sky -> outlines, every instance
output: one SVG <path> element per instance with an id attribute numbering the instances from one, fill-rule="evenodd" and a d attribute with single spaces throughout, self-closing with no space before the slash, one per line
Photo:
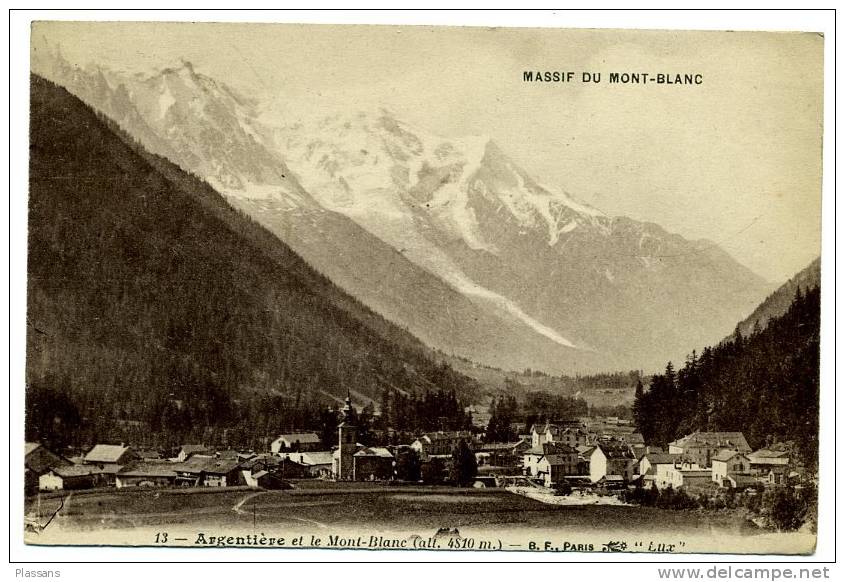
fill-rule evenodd
<path id="1" fill-rule="evenodd" d="M 445 137 L 487 135 L 540 182 L 562 189 L 610 215 L 622 215 L 655 223 L 690 239 L 708 238 L 775 285 L 785 281 L 820 255 L 822 100 L 822 37 L 811 33 L 755 33 L 379 26 L 154 23 L 41 23 L 33 24 L 33 44 L 59 45 L 65 58 L 79 65 L 94 63 L 132 72 L 151 71 L 189 60 L 197 72 L 209 75 L 260 101 L 265 117 L 284 124 L 315 113 L 386 108 L 402 120 Z M 608 84 L 610 72 L 701 73 L 701 85 Z M 575 83 L 525 83 L 524 70 L 573 71 Z M 586 71 L 602 74 L 602 83 L 581 83 L 580 74 Z"/>

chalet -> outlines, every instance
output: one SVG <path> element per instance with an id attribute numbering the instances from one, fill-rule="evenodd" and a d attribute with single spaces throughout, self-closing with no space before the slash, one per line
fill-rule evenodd
<path id="1" fill-rule="evenodd" d="M 276 474 L 263 469 L 255 472 L 248 470 L 242 470 L 242 481 L 248 486 L 253 488 L 272 489 L 287 489 L 292 486 Z"/>
<path id="2" fill-rule="evenodd" d="M 275 475 L 282 479 L 293 479 L 310 477 L 309 470 L 307 466 L 287 458 L 284 458 L 268 453 L 253 456 L 245 460 L 241 464 L 242 471 L 248 471 L 254 473 L 263 470 Z"/>
<path id="3" fill-rule="evenodd" d="M 587 444 L 588 437 L 587 433 L 582 424 L 578 421 L 566 422 L 556 424 L 548 423 L 545 428 L 546 432 L 546 442 L 562 443 L 572 447 Z"/>
<path id="4" fill-rule="evenodd" d="M 647 453 L 639 459 L 638 474 L 643 477 L 644 485 L 649 485 L 655 480 L 659 465 L 669 466 L 673 466 L 680 461 L 680 454 L 656 453 Z"/>
<path id="5" fill-rule="evenodd" d="M 135 449 L 135 452 L 138 459 L 142 461 L 149 461 L 154 462 L 163 460 L 163 456 L 161 451 L 153 449 Z"/>
<path id="6" fill-rule="evenodd" d="M 354 461 L 353 480 L 360 481 L 387 480 L 393 478 L 394 466 L 394 456 L 388 449 L 381 447 L 364 447 L 356 452 L 353 456 Z"/>
<path id="7" fill-rule="evenodd" d="M 272 453 L 277 453 L 291 451 L 297 452 L 318 451 L 322 449 L 322 444 L 321 440 L 317 434 L 312 432 L 298 432 L 292 433 L 282 434 L 271 443 L 270 448 Z"/>
<path id="8" fill-rule="evenodd" d="M 432 456 L 450 456 L 454 448 L 462 441 L 463 441 L 473 449 L 473 441 L 472 434 L 467 431 L 437 431 L 439 432 L 426 433 L 414 441 L 411 446 L 418 454 L 423 462 Z"/>
<path id="9" fill-rule="evenodd" d="M 578 450 L 562 443 L 544 442 L 541 446 L 528 449 L 523 454 L 523 474 L 534 477 L 539 475 L 539 464 L 544 456 L 556 454 L 569 455 L 571 450 L 575 455 L 577 465 L 577 460 Z"/>
<path id="10" fill-rule="evenodd" d="M 748 456 L 735 450 L 728 449 L 724 449 L 711 458 L 711 469 L 712 481 L 716 483 L 721 487 L 735 487 L 739 484 L 743 484 L 749 481 L 751 465 Z"/>
<path id="11" fill-rule="evenodd" d="M 119 445 L 97 444 L 84 456 L 83 460 L 84 464 L 95 465 L 113 465 L 122 466 L 138 459 L 136 454 L 129 446 Z"/>
<path id="12" fill-rule="evenodd" d="M 333 453 L 330 451 L 313 451 L 309 452 L 301 452 L 279 453 L 284 458 L 299 464 L 305 467 L 307 476 L 312 477 L 322 477 L 330 475 L 332 471 L 333 461 Z"/>
<path id="13" fill-rule="evenodd" d="M 38 482 L 40 491 L 68 490 L 74 490 L 92 488 L 98 485 L 100 481 L 100 471 L 99 467 L 92 465 L 67 465 L 53 468 L 40 476 Z"/>
<path id="14" fill-rule="evenodd" d="M 531 428 L 530 432 L 531 436 L 531 449 L 539 449 L 546 442 L 547 438 L 545 429 L 545 425 L 539 425 L 535 423 Z"/>
<path id="15" fill-rule="evenodd" d="M 621 476 L 624 480 L 629 481 L 633 479 L 637 462 L 630 447 L 623 445 L 598 444 L 593 450 L 590 456 L 589 469 L 590 480 L 596 483 L 608 475 Z"/>
<path id="16" fill-rule="evenodd" d="M 130 447 L 122 445 L 115 445 L 97 444 L 82 459 L 82 464 L 88 466 L 96 467 L 97 471 L 91 473 L 96 475 L 96 486 L 114 486 L 117 473 L 126 466 L 138 461 L 138 456 Z"/>
<path id="17" fill-rule="evenodd" d="M 584 424 L 578 420 L 559 420 L 557 421 L 548 421 L 542 425 L 538 424 L 534 424 L 531 428 L 532 441 L 530 447 L 535 448 L 542 446 L 546 442 L 564 443 L 571 447 L 575 447 L 588 444 L 588 434 Z"/>
<path id="18" fill-rule="evenodd" d="M 575 448 L 578 454 L 578 475 L 589 475 L 590 469 L 590 458 L 596 446 L 594 445 L 580 445 Z"/>
<path id="19" fill-rule="evenodd" d="M 521 440 L 514 443 L 486 443 L 479 445 L 476 456 L 479 465 L 501 466 L 513 466 L 521 464 L 521 458 L 524 453 L 529 447 L 529 443 Z"/>
<path id="20" fill-rule="evenodd" d="M 176 472 L 175 484 L 183 486 L 228 487 L 241 484 L 240 466 L 242 461 L 229 459 L 219 459 L 212 456 L 193 454 L 185 462 L 171 463 L 171 469 Z"/>
<path id="21" fill-rule="evenodd" d="M 143 462 L 126 468 L 115 475 L 115 488 L 142 487 L 165 487 L 172 486 L 176 483 L 177 473 L 174 469 L 173 463 L 167 462 Z"/>
<path id="22" fill-rule="evenodd" d="M 671 487 L 676 490 L 684 487 L 688 488 L 692 486 L 705 486 L 712 482 L 712 470 L 703 468 L 696 464 L 685 461 L 686 462 L 677 462 L 671 465 L 667 464 L 661 464 L 655 465 L 655 474 L 654 483 L 658 489 L 665 489 Z"/>
<path id="23" fill-rule="evenodd" d="M 703 432 L 697 431 L 691 434 L 669 443 L 669 453 L 683 455 L 684 460 L 694 463 L 707 468 L 711 467 L 711 458 L 724 449 L 728 449 L 750 454 L 751 450 L 742 432 Z"/>
<path id="24" fill-rule="evenodd" d="M 781 484 L 785 482 L 789 471 L 790 460 L 788 451 L 767 449 L 760 449 L 747 455 L 750 465 L 750 472 L 755 475 L 763 477 L 771 484 Z"/>
<path id="25" fill-rule="evenodd" d="M 241 484 L 239 467 L 241 462 L 237 460 L 219 459 L 209 459 L 206 463 L 202 471 L 202 485 L 208 487 L 222 487 L 235 486 Z"/>
<path id="26" fill-rule="evenodd" d="M 578 453 L 576 449 L 564 444 L 560 444 L 555 447 L 555 452 L 550 454 L 545 454 L 537 464 L 537 476 L 542 478 L 545 486 L 550 488 L 563 481 L 565 477 L 578 475 L 579 464 L 578 461 Z"/>
<path id="27" fill-rule="evenodd" d="M 176 458 L 176 461 L 181 463 L 187 461 L 192 455 L 211 456 L 215 453 L 211 448 L 201 444 L 185 444 L 182 445 Z"/>
<path id="28" fill-rule="evenodd" d="M 184 487 L 200 487 L 203 483 L 203 471 L 206 465 L 213 457 L 209 455 L 203 455 L 193 454 L 184 461 L 173 463 L 172 468 L 176 473 L 175 484 Z"/>
<path id="29" fill-rule="evenodd" d="M 40 477 L 48 472 L 53 468 L 69 466 L 72 464 L 69 460 L 48 450 L 43 444 L 35 442 L 29 442 L 25 444 L 25 490 L 26 494 L 33 494 L 39 489 L 40 483 Z"/>

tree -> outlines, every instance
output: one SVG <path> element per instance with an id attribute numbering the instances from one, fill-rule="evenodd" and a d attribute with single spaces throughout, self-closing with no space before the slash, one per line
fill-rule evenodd
<path id="1" fill-rule="evenodd" d="M 510 442 L 515 440 L 515 435 L 511 427 L 518 405 L 514 396 L 503 396 L 502 398 L 493 400 L 490 407 L 491 416 L 486 429 L 484 437 L 486 442 Z"/>
<path id="2" fill-rule="evenodd" d="M 477 474 L 477 461 L 473 452 L 462 438 L 452 451 L 452 461 L 450 469 L 450 479 L 456 486 L 470 486 Z"/>
<path id="3" fill-rule="evenodd" d="M 402 448 L 397 451 L 396 458 L 395 475 L 398 480 L 415 482 L 421 480 L 421 465 L 419 456 L 416 450 L 409 448 Z"/>
<path id="4" fill-rule="evenodd" d="M 808 517 L 809 505 L 796 491 L 793 487 L 781 486 L 764 491 L 762 502 L 762 510 L 768 517 L 772 525 L 779 531 L 790 531 L 795 530 L 802 526 Z"/>
<path id="5" fill-rule="evenodd" d="M 442 459 L 435 457 L 420 465 L 420 467 L 422 480 L 425 484 L 436 485 L 442 484 L 444 480 L 445 468 Z"/>
<path id="6" fill-rule="evenodd" d="M 65 377 L 60 377 L 53 375 L 47 375 L 42 382 L 33 383 L 27 387 L 25 404 L 26 408 L 26 423 L 25 436 L 28 441 L 39 441 L 45 444 L 48 448 L 59 451 L 76 440 L 82 423 L 81 416 L 70 394 L 69 380 Z"/>
<path id="7" fill-rule="evenodd" d="M 635 391 L 634 414 L 637 427 L 648 443 L 665 443 L 696 430 L 715 431 L 742 431 L 752 449 L 778 443 L 795 442 L 795 454 L 789 456 L 812 472 L 817 465 L 818 441 L 820 290 L 816 287 L 803 292 L 796 292 L 793 302 L 784 314 L 770 319 L 765 327 L 747 336 L 739 333 L 715 346 L 703 348 L 700 358 L 693 352 L 677 373 L 670 363 L 664 373 L 653 376 L 649 391 Z"/>

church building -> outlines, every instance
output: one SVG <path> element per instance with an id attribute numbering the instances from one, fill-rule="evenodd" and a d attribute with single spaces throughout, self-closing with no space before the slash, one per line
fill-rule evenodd
<path id="1" fill-rule="evenodd" d="M 344 407 L 342 410 L 343 418 L 338 427 L 338 446 L 333 453 L 332 475 L 335 480 L 342 481 L 352 481 L 355 477 L 354 470 L 355 454 L 359 448 L 356 441 L 357 433 L 355 422 L 356 414 L 351 401 L 351 397 L 348 391 Z"/>

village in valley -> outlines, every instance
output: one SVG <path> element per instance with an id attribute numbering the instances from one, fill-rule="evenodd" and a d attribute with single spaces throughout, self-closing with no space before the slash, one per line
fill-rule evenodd
<path id="1" fill-rule="evenodd" d="M 98 444 L 69 458 L 37 442 L 25 443 L 26 494 L 30 500 L 85 491 L 177 489 L 186 492 L 210 488 L 265 491 L 295 489 L 319 481 L 341 489 L 349 482 L 366 482 L 388 486 L 424 485 L 442 491 L 497 488 L 551 505 L 655 505 L 668 509 L 732 509 L 740 506 L 735 499 L 754 499 L 759 513 L 760 499 L 767 490 L 800 489 L 810 477 L 791 455 L 789 443 L 778 443 L 753 451 L 741 432 L 693 432 L 662 447 L 646 442 L 632 420 L 613 416 L 594 416 L 523 423 L 514 421 L 509 428 L 519 437 L 511 442 L 490 442 L 483 426 L 474 425 L 473 430 L 430 431 L 402 444 L 366 445 L 359 442 L 358 413 L 349 396 L 339 411 L 335 442 L 324 442 L 317 433 L 303 430 L 274 435 L 265 451 L 226 449 L 204 444 L 185 444 L 169 452 L 126 444 Z M 755 516 L 761 524 L 773 522 L 763 514 Z M 490 425 L 495 415 L 477 415 Z M 31 516 L 30 527 L 39 528 L 38 518 Z"/>
<path id="2" fill-rule="evenodd" d="M 820 167 L 812 164 L 820 139 L 822 39 L 816 35 L 784 34 L 768 62 L 779 70 L 789 54 L 807 82 L 774 87 L 771 107 L 738 100 L 735 90 L 705 99 L 738 107 L 712 114 L 692 100 L 670 115 L 637 90 L 631 111 L 643 110 L 641 128 L 594 125 L 618 114 L 616 99 L 580 99 L 561 117 L 560 98 L 516 78 L 519 90 L 489 113 L 486 91 L 449 95 L 461 108 L 438 110 L 441 64 L 494 47 L 509 47 L 484 75 L 499 79 L 525 47 L 608 47 L 608 38 L 528 37 L 495 30 L 404 30 L 273 25 L 279 29 L 181 23 L 43 22 L 32 24 L 29 90 L 29 149 L 26 244 L 26 351 L 21 418 L 25 455 L 13 488 L 23 490 L 24 543 L 38 545 L 192 545 L 192 539 L 266 537 L 316 549 L 318 533 L 353 547 L 393 548 L 440 533 L 463 542 L 452 549 L 808 554 L 814 552 L 818 527 L 821 373 Z M 789 206 L 739 239 L 775 191 Z M 643 36 L 642 54 L 661 54 L 685 35 Z M 384 92 L 369 86 L 373 58 L 392 62 Z M 266 44 L 275 56 L 241 68 L 229 59 Z M 338 92 L 337 112 L 314 97 L 328 79 Z M 736 35 L 732 55 L 758 55 L 751 35 Z M 778 136 L 766 123 L 788 116 L 804 128 Z M 331 64 L 362 56 L 357 65 L 314 76 Z M 596 57 L 585 48 L 577 58 L 586 71 Z M 347 91 L 365 84 L 369 96 L 361 102 Z M 703 58 L 694 34 L 684 52 Z M 678 91 L 710 91 L 714 85 L 692 83 Z M 302 48 L 326 47 L 312 63 Z M 549 132 L 524 141 L 527 126 Z M 524 89 L 540 100 L 526 110 Z M 400 80 L 408 100 L 393 93 Z"/>

